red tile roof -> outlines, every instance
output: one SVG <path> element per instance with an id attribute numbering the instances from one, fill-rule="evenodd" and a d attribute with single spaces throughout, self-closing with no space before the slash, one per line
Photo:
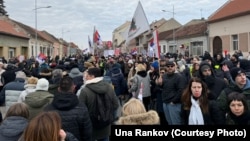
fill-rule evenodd
<path id="1" fill-rule="evenodd" d="M 213 14 L 209 17 L 208 18 L 208 22 L 210 23 L 214 22 L 228 19 L 236 17 L 241 16 L 248 14 L 250 14 L 250 0 L 229 0 Z"/>
<path id="2" fill-rule="evenodd" d="M 20 30 L 21 29 L 14 24 L 16 23 L 12 23 L 8 18 L 0 18 L 0 33 L 8 35 L 9 35 L 25 38 L 29 38 L 27 34 L 24 31 Z"/>
<path id="3" fill-rule="evenodd" d="M 204 36 L 206 34 L 207 28 L 207 24 L 205 20 L 192 20 L 192 21 L 181 27 L 177 29 L 175 29 L 175 38 L 178 39 L 194 37 L 200 36 Z M 173 31 L 172 34 L 169 35 L 164 39 L 171 40 L 173 39 Z"/>

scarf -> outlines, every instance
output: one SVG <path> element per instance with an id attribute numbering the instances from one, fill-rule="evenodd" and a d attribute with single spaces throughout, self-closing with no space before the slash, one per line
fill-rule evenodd
<path id="1" fill-rule="evenodd" d="M 204 121 L 202 113 L 199 105 L 199 101 L 198 100 L 196 101 L 191 95 L 191 103 L 192 103 L 189 116 L 189 120 L 188 124 L 191 125 L 204 125 Z"/>

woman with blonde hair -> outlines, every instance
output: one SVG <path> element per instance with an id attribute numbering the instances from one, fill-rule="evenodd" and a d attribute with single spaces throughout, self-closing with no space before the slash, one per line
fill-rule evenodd
<path id="1" fill-rule="evenodd" d="M 28 120 L 29 114 L 28 107 L 23 103 L 16 103 L 12 105 L 11 105 L 7 112 L 5 117 L 3 121 L 0 126 L 0 140 L 3 141 L 17 141 L 22 134 L 28 124 Z"/>
<path id="2" fill-rule="evenodd" d="M 36 90 L 36 85 L 38 81 L 38 78 L 36 77 L 32 77 L 34 76 L 30 77 L 27 79 L 27 84 L 24 85 L 25 90 L 23 90 L 19 96 L 18 101 L 19 102 L 24 102 L 25 100 L 25 98 L 29 93 L 37 91 Z"/>
<path id="3" fill-rule="evenodd" d="M 131 98 L 128 102 L 123 105 L 122 110 L 122 114 L 119 118 L 117 122 L 118 125 L 157 125 L 161 122 L 160 121 L 159 117 L 156 111 L 152 110 L 150 110 L 147 112 L 143 104 L 140 100 L 135 98 Z"/>
<path id="4" fill-rule="evenodd" d="M 61 119 L 58 113 L 53 111 L 54 112 L 42 112 L 40 113 L 30 121 L 22 136 L 19 141 L 78 141 L 71 133 L 67 132 L 65 134 L 65 131 L 60 127 L 62 127 L 61 123 Z"/>
<path id="5" fill-rule="evenodd" d="M 150 82 L 150 78 L 149 74 L 146 69 L 146 67 L 142 64 L 138 64 L 135 69 L 136 69 L 136 73 L 132 79 L 131 80 L 132 84 L 128 91 L 133 94 L 133 97 L 136 98 L 140 99 L 143 103 L 147 111 L 149 108 L 150 101 L 151 99 Z"/>

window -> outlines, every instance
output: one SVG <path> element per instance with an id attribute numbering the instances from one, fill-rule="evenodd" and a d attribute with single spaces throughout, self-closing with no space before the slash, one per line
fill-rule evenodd
<path id="1" fill-rule="evenodd" d="M 32 56 L 36 56 L 34 54 L 34 46 L 31 47 L 31 52 Z"/>
<path id="2" fill-rule="evenodd" d="M 169 53 L 176 53 L 176 45 L 170 45 L 169 48 Z"/>
<path id="3" fill-rule="evenodd" d="M 11 58 L 15 57 L 15 48 L 11 48 L 10 46 L 8 53 L 9 58 Z"/>
<path id="4" fill-rule="evenodd" d="M 198 55 L 199 56 L 203 54 L 203 42 L 201 41 L 197 41 L 195 42 L 191 42 L 191 54 L 194 55 Z"/>
<path id="5" fill-rule="evenodd" d="M 239 49 L 238 46 L 238 35 L 232 35 L 232 42 L 233 50 L 238 50 Z"/>
<path id="6" fill-rule="evenodd" d="M 136 40 L 136 46 L 139 46 L 140 42 L 140 40 L 138 36 L 135 40 Z"/>
<path id="7" fill-rule="evenodd" d="M 163 45 L 163 53 L 166 53 L 166 45 Z"/>

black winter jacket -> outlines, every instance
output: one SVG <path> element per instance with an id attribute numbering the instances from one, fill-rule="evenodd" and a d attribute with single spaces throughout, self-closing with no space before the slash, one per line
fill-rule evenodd
<path id="1" fill-rule="evenodd" d="M 52 111 L 54 110 L 58 112 L 62 120 L 62 128 L 66 131 L 71 133 L 80 141 L 91 141 L 92 131 L 92 125 L 86 105 L 83 103 L 79 103 L 78 97 L 73 93 L 57 93 L 59 94 L 55 94 L 54 98 L 51 104 L 47 106 L 44 110 L 47 111 Z"/>

